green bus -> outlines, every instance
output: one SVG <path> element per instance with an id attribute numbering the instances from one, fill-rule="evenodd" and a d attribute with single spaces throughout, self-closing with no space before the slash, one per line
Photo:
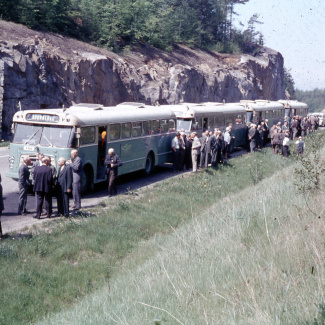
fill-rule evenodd
<path id="1" fill-rule="evenodd" d="M 51 162 L 56 168 L 58 157 L 70 158 L 71 149 L 78 149 L 79 155 L 83 161 L 84 175 L 81 186 L 83 192 L 93 189 L 95 183 L 105 181 L 107 176 L 104 162 L 108 148 L 113 148 L 123 161 L 123 166 L 118 169 L 120 175 L 143 169 L 146 174 L 150 174 L 155 166 L 171 161 L 172 150 L 171 145 L 171 140 L 175 136 L 176 124 L 175 114 L 172 110 L 162 109 L 158 107 L 147 106 L 140 103 L 125 103 L 112 107 L 105 107 L 95 104 L 76 104 L 66 109 L 25 110 L 16 112 L 13 118 L 13 137 L 10 147 L 8 176 L 18 181 L 18 170 L 23 161 L 24 157 L 29 156 L 35 162 L 38 152 L 51 157 Z"/>

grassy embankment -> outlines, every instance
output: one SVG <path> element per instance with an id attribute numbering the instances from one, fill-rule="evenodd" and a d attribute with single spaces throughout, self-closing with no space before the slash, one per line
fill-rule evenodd
<path id="1" fill-rule="evenodd" d="M 99 206 L 92 217 L 86 215 L 79 219 L 54 221 L 51 233 L 41 232 L 15 240 L 9 239 L 2 241 L 0 248 L 1 269 L 0 322 L 4 324 L 28 323 L 50 312 L 55 312 L 75 302 L 81 296 L 95 291 L 73 309 L 52 319 L 54 324 L 67 323 L 123 323 L 138 324 L 151 323 L 153 318 L 160 318 L 171 324 L 179 322 L 186 324 L 215 323 L 219 318 L 221 322 L 251 323 L 257 320 L 282 322 L 295 312 L 296 318 L 309 320 L 315 304 L 321 302 L 322 264 L 315 252 L 320 246 L 319 235 L 323 226 L 323 219 L 312 219 L 309 213 L 305 212 L 302 198 L 297 195 L 292 185 L 292 169 L 277 173 L 273 180 L 267 178 L 294 161 L 273 155 L 268 149 L 265 154 L 259 153 L 232 160 L 217 171 L 211 170 L 194 175 L 181 176 L 168 180 L 142 192 L 140 197 L 122 196 L 116 198 L 114 207 L 107 209 Z M 302 230 L 309 223 L 310 229 Z M 251 186 L 259 183 L 258 187 Z"/>
<path id="2" fill-rule="evenodd" d="M 256 186 L 245 189 L 216 202 L 210 209 L 177 229 L 171 234 L 157 236 L 144 243 L 127 259 L 120 269 L 120 273 L 112 277 L 110 288 L 106 287 L 83 300 L 70 310 L 48 318 L 43 324 L 154 324 L 153 319 L 161 320 L 161 324 L 312 324 L 324 324 L 325 318 L 324 292 L 325 287 L 324 246 L 325 225 L 324 218 L 325 204 L 323 194 L 319 192 L 308 198 L 315 216 L 307 207 L 303 196 L 295 191 L 293 167 L 291 166 L 264 180 Z"/>

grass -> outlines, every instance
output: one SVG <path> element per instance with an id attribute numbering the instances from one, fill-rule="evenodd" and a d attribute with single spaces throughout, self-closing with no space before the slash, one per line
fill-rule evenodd
<path id="1" fill-rule="evenodd" d="M 258 196 L 258 190 L 252 186 L 269 177 L 295 160 L 273 155 L 268 149 L 263 153 L 257 153 L 232 160 L 217 170 L 210 169 L 197 174 L 184 175 L 165 181 L 143 191 L 141 197 L 121 196 L 116 198 L 114 206 L 110 206 L 111 199 L 107 204 L 108 208 L 98 207 L 92 214 L 86 213 L 78 218 L 70 220 L 57 220 L 51 223 L 52 232 L 40 231 L 16 238 L 3 240 L 0 246 L 0 324 L 20 324 L 33 322 L 51 313 L 55 313 L 74 304 L 83 296 L 87 296 L 103 287 L 112 288 L 118 281 L 117 277 L 124 269 L 124 259 L 132 253 L 138 263 L 143 262 L 142 269 L 149 275 L 151 270 L 147 263 L 156 255 L 156 247 L 145 244 L 148 239 L 157 236 L 161 239 L 157 249 L 168 252 L 171 248 L 164 248 L 163 244 L 179 238 L 177 227 L 190 221 L 200 215 L 212 205 L 217 204 L 214 213 L 221 208 L 221 200 L 246 188 L 254 195 Z M 258 221 L 252 218 L 247 225 L 247 229 L 241 235 L 244 247 L 251 245 L 250 232 L 259 230 Z M 159 265 L 158 273 L 165 277 L 172 271 L 165 271 L 168 264 L 175 264 L 183 259 L 175 250 L 173 260 L 161 265 L 157 261 L 152 263 Z M 140 318 L 145 316 L 140 311 L 145 313 L 149 320 L 154 309 L 132 302 L 133 310 Z M 199 275 L 201 270 L 189 262 L 198 248 L 193 247 L 186 255 L 189 260 L 182 267 L 184 271 L 189 273 L 193 269 Z M 126 286 L 119 289 L 115 297 L 124 307 L 123 297 L 132 297 L 128 294 L 130 287 Z M 179 290 L 174 284 L 163 299 L 166 304 L 177 304 L 174 300 L 169 301 L 169 295 L 178 294 Z M 140 290 L 148 290 L 140 286 L 142 282 L 152 288 L 158 279 L 140 279 L 136 285 Z M 94 320 L 94 315 L 84 316 L 83 320 L 75 318 L 77 323 L 102 323 Z M 189 292 L 186 298 L 190 305 L 191 297 L 200 296 L 200 291 L 193 291 L 183 282 Z M 115 317 L 113 312 L 105 313 L 108 323 Z M 213 234 L 212 223 L 203 227 Z M 128 313 L 127 323 L 137 324 Z M 226 221 L 221 220 L 216 223 L 221 227 Z M 130 285 L 134 287 L 136 279 L 130 274 L 133 280 Z M 230 278 L 232 273 L 230 262 L 228 266 Z M 112 298 L 105 296 L 104 301 L 109 302 Z M 187 247 L 186 240 L 181 240 L 182 245 Z M 170 317 L 167 313 L 162 313 L 163 318 Z M 235 244 L 236 234 L 230 243 Z M 191 239 L 199 243 L 201 238 Z M 247 213 L 242 209 L 243 219 Z M 117 317 L 127 317 L 122 313 Z M 132 314 L 130 306 L 126 308 Z M 170 238 L 168 233 L 175 233 Z M 187 313 L 192 308 L 186 307 Z M 56 318 L 56 325 L 61 322 Z M 219 301 L 217 305 L 226 303 Z M 186 302 L 176 302 L 182 305 Z M 165 310 L 171 310 L 167 305 Z M 213 274 L 218 275 L 217 269 Z M 194 283 L 199 280 L 193 278 Z M 163 305 L 161 300 L 158 305 Z"/>
<path id="2" fill-rule="evenodd" d="M 268 179 L 264 179 L 258 184 L 244 189 L 215 202 L 205 213 L 192 214 L 192 220 L 182 225 L 169 234 L 159 234 L 138 246 L 119 268 L 119 272 L 114 274 L 109 285 L 82 300 L 73 308 L 45 319 L 41 324 L 154 324 L 154 320 L 159 320 L 161 324 L 292 324 L 319 325 L 325 323 L 324 291 L 325 287 L 324 246 L 325 224 L 325 203 L 321 192 L 316 192 L 310 201 L 318 216 L 311 214 L 305 203 L 303 195 L 294 184 L 293 167 L 289 166 Z M 322 182 L 324 188 L 324 176 Z"/>
<path id="3" fill-rule="evenodd" d="M 1 140 L 0 143 L 0 147 L 8 147 L 10 143 L 11 142 L 7 141 Z"/>

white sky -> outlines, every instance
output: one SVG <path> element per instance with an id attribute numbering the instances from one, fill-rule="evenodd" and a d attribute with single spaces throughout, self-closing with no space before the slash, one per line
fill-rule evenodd
<path id="1" fill-rule="evenodd" d="M 296 88 L 303 90 L 311 90 L 317 87 L 325 90 L 325 0 L 251 0 L 244 5 L 237 5 L 234 10 L 240 15 L 235 19 L 245 24 L 245 27 L 240 27 L 240 29 L 246 29 L 248 20 L 255 13 L 259 14 L 259 20 L 265 23 L 263 25 L 257 24 L 257 30 L 264 34 L 265 46 L 278 51 L 283 55 L 285 67 L 290 71 L 294 79 Z"/>

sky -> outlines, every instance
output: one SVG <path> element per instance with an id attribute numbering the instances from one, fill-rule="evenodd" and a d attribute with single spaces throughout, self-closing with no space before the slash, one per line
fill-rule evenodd
<path id="1" fill-rule="evenodd" d="M 259 21 L 265 23 L 256 25 L 258 31 L 263 34 L 266 47 L 279 51 L 284 56 L 284 66 L 290 71 L 295 83 L 295 87 L 301 90 L 312 90 L 316 88 L 325 89 L 325 0 L 251 0 L 244 5 L 237 5 L 234 10 L 240 15 L 236 17 L 238 27 L 240 20 L 245 26 L 238 29 L 246 29 L 248 20 L 255 13 L 259 14 Z"/>

